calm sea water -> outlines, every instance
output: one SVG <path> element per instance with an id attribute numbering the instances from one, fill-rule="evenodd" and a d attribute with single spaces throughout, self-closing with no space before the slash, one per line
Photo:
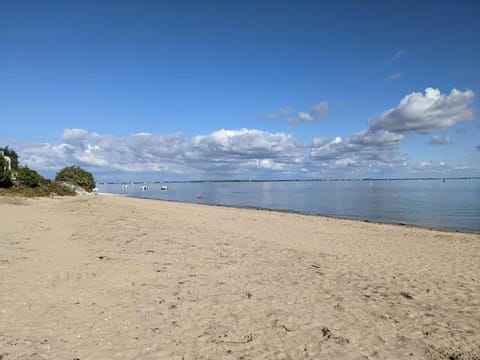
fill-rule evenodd
<path id="1" fill-rule="evenodd" d="M 410 224 L 430 227 L 447 228 L 480 232 L 480 180 L 476 179 L 462 180 L 409 180 L 371 181 L 322 181 L 274 182 L 168 183 L 168 191 L 161 191 L 161 184 L 147 183 L 148 191 L 142 191 L 141 184 L 129 184 L 125 190 L 121 184 L 98 184 L 99 191 L 134 196 L 186 202 L 262 208 L 374 221 L 381 222 Z M 196 198 L 201 193 L 202 199 Z"/>

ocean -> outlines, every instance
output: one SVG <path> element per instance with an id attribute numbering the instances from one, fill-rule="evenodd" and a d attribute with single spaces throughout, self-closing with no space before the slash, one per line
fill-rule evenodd
<path id="1" fill-rule="evenodd" d="M 121 194 L 135 197 L 150 198 L 174 201 L 279 210 L 377 222 L 405 224 L 466 231 L 480 232 L 480 179 L 434 179 L 430 180 L 357 180 L 311 181 L 211 182 L 130 183 L 126 184 L 98 183 L 99 192 Z M 161 185 L 168 185 L 168 191 L 161 191 Z M 149 188 L 145 191 L 141 190 L 144 184 Z"/>

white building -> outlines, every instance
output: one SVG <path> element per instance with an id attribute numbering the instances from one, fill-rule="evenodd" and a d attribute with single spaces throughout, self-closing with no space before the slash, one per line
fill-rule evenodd
<path id="1" fill-rule="evenodd" d="M 0 155 L 1 155 L 5 158 L 6 162 L 6 165 L 4 169 L 1 170 L 6 171 L 12 170 L 11 169 L 11 158 L 5 155 L 3 151 L 0 151 Z"/>

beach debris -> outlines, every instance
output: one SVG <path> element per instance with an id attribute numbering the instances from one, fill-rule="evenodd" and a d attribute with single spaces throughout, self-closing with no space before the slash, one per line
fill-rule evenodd
<path id="1" fill-rule="evenodd" d="M 326 327 L 321 328 L 323 336 L 329 338 L 333 335 L 330 329 Z"/>
<path id="2" fill-rule="evenodd" d="M 219 336 L 220 339 L 212 341 L 219 343 L 236 344 L 245 344 L 253 341 L 253 337 L 252 333 L 251 333 L 247 335 L 244 340 L 232 341 L 225 340 L 221 339 L 221 336 Z M 223 337 L 227 337 L 226 333 Z"/>
<path id="3" fill-rule="evenodd" d="M 282 325 L 282 328 L 288 332 L 291 332 L 292 330 L 288 328 L 284 325 Z"/>
<path id="4" fill-rule="evenodd" d="M 101 260 L 105 258 L 105 256 L 98 256 L 98 260 L 99 259 Z"/>
<path id="5" fill-rule="evenodd" d="M 400 294 L 407 299 L 409 299 L 409 300 L 413 299 L 413 297 L 410 293 L 402 291 Z"/>
<path id="6" fill-rule="evenodd" d="M 247 292 L 246 295 L 249 300 L 253 295 L 249 292 Z"/>
<path id="7" fill-rule="evenodd" d="M 310 265 L 313 267 L 319 269 L 321 268 L 321 266 L 317 264 L 314 263 Z"/>
<path id="8" fill-rule="evenodd" d="M 335 336 L 329 328 L 325 327 L 324 326 L 321 330 L 324 337 L 325 337 L 332 340 L 336 343 L 340 345 L 348 344 L 350 342 L 349 339 L 339 336 Z"/>

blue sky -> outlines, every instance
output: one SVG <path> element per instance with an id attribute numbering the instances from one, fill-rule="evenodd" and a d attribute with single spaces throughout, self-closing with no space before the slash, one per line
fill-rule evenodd
<path id="1" fill-rule="evenodd" d="M 301 178 L 429 176 L 480 176 L 480 124 L 478 114 L 478 94 L 480 90 L 480 4 L 476 1 L 403 1 L 399 2 L 369 1 L 46 1 L 0 0 L 0 146 L 8 145 L 18 151 L 22 162 L 50 177 L 63 166 L 75 164 L 90 169 L 98 180 Z"/>

